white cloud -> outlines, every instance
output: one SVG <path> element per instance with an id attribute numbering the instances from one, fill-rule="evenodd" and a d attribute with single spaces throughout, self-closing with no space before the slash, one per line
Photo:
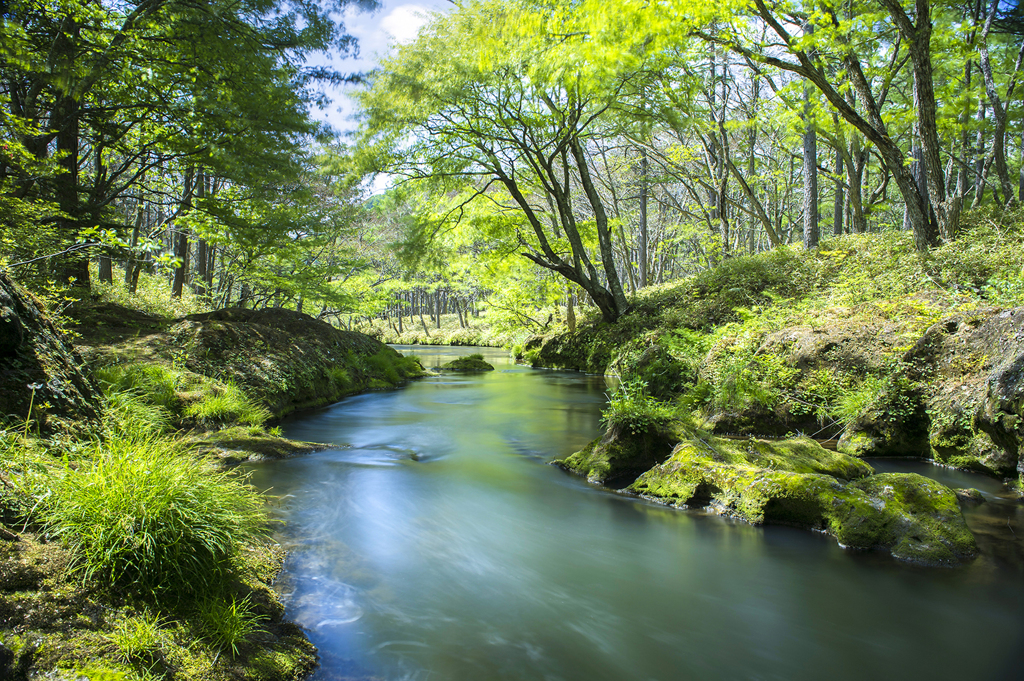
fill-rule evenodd
<path id="1" fill-rule="evenodd" d="M 396 42 L 400 44 L 408 43 L 414 40 L 420 28 L 429 21 L 429 15 L 430 7 L 417 4 L 404 4 L 396 7 L 381 19 L 379 26 L 381 31 L 387 34 Z"/>

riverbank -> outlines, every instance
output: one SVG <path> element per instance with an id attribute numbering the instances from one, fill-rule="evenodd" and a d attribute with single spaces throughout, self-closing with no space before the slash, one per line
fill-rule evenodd
<path id="1" fill-rule="evenodd" d="M 475 316 L 468 314 L 464 316 L 449 314 L 440 316 L 439 320 L 409 316 L 403 319 L 401 325 L 397 319 L 383 320 L 379 319 L 365 320 L 354 326 L 354 330 L 388 344 L 401 345 L 502 347 L 510 347 L 526 336 L 522 330 L 510 328 L 506 325 L 493 324 L 486 310 Z"/>
<path id="2" fill-rule="evenodd" d="M 3 430 L 0 509 L 0 676 L 17 681 L 48 674 L 48 678 L 136 679 L 292 681 L 305 677 L 316 665 L 316 652 L 298 627 L 283 620 L 284 608 L 271 586 L 283 562 L 283 551 L 269 539 L 264 499 L 230 468 L 241 461 L 290 456 L 317 450 L 320 444 L 288 440 L 271 424 L 285 414 L 367 390 L 390 388 L 424 372 L 420 364 L 363 335 L 338 330 L 290 310 L 221 310 L 172 320 L 111 303 L 85 301 L 70 310 L 78 324 L 75 348 L 31 295 L 6 278 L 1 281 L 4 413 L 10 414 Z"/>
<path id="3" fill-rule="evenodd" d="M 616 325 L 590 319 L 574 332 L 532 338 L 521 350 L 521 357 L 534 365 L 616 375 L 622 380 L 606 418 L 626 424 L 602 447 L 600 441 L 562 464 L 602 484 L 611 478 L 600 470 L 611 462 L 616 485 L 674 505 L 707 507 L 754 522 L 782 522 L 829 530 L 845 544 L 841 529 L 821 513 L 832 502 L 778 483 L 771 494 L 764 494 L 769 470 L 810 473 L 778 461 L 772 467 L 726 453 L 734 447 L 717 436 L 785 437 L 799 434 L 838 441 L 838 453 L 852 457 L 908 456 L 990 475 L 1020 489 L 1024 435 L 1019 394 L 1024 388 L 1024 289 L 1020 288 L 1022 227 L 1018 216 L 977 216 L 958 240 L 922 255 L 915 252 L 906 234 L 857 235 L 833 239 L 811 253 L 794 247 L 729 260 L 712 270 L 671 285 L 644 290 Z M 801 512 L 782 511 L 784 497 L 805 504 Z M 855 542 L 892 547 L 892 538 Z M 760 508 L 744 506 L 757 487 Z M 692 455 L 694 446 L 713 457 L 710 463 Z M 723 463 L 740 467 L 724 476 Z M 751 487 L 749 475 L 764 482 Z"/>

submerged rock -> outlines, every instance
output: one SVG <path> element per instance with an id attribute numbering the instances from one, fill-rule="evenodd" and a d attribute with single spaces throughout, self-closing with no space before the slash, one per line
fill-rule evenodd
<path id="1" fill-rule="evenodd" d="M 887 548 L 897 559 L 929 565 L 956 565 L 976 555 L 976 543 L 962 516 L 956 494 L 945 486 L 916 474 L 873 474 L 873 468 L 853 456 L 826 450 L 807 437 L 771 443 L 763 440 L 734 440 L 696 435 L 675 446 L 670 457 L 641 475 L 628 489 L 645 497 L 681 507 L 710 507 L 753 523 L 781 523 L 822 530 L 834 536 L 845 547 L 865 549 Z"/>
<path id="2" fill-rule="evenodd" d="M 493 371 L 494 367 L 483 359 L 483 355 L 475 354 L 464 357 L 460 357 L 445 364 L 438 368 L 441 370 L 456 372 L 476 372 Z"/>

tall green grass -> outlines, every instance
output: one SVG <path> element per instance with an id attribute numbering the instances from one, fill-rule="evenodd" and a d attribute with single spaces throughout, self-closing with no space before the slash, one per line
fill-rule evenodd
<path id="1" fill-rule="evenodd" d="M 103 388 L 115 416 L 119 415 L 130 424 L 141 426 L 148 422 L 150 432 L 164 432 L 168 429 L 159 425 L 159 412 L 151 407 L 161 407 L 171 420 L 184 421 L 190 419 L 199 427 L 216 427 L 238 424 L 260 426 L 273 416 L 269 410 L 245 394 L 241 388 L 230 382 L 226 383 L 177 368 L 151 363 L 113 365 L 97 368 L 93 374 Z"/>
<path id="2" fill-rule="evenodd" d="M 122 587 L 139 595 L 192 596 L 217 590 L 231 571 L 233 557 L 241 547 L 264 540 L 267 517 L 261 497 L 241 477 L 188 455 L 176 441 L 139 436 L 114 438 L 95 445 L 93 451 L 74 465 L 61 466 L 52 471 L 43 516 L 47 534 L 61 539 L 70 548 L 73 559 L 72 568 L 84 579 Z"/>
<path id="3" fill-rule="evenodd" d="M 199 426 L 217 426 L 238 423 L 253 426 L 260 426 L 272 416 L 269 410 L 249 398 L 242 390 L 232 383 L 218 384 L 209 381 L 203 385 L 202 394 L 198 400 L 187 405 L 184 410 L 184 415 L 195 419 Z"/>

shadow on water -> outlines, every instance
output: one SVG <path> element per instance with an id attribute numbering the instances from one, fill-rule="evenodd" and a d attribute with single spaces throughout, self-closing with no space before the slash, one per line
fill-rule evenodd
<path id="1" fill-rule="evenodd" d="M 985 555 L 964 568 L 941 570 L 905 566 L 878 552 L 850 553 L 824 535 L 786 527 L 756 527 L 707 513 L 684 512 L 596 488 L 545 463 L 581 448 L 596 435 L 606 387 L 601 378 L 515 367 L 498 350 L 480 350 L 497 371 L 469 376 L 425 378 L 401 390 L 362 395 L 288 421 L 284 430 L 292 437 L 338 443 L 339 447 L 305 457 L 254 465 L 254 483 L 273 490 L 275 514 L 285 522 L 280 539 L 291 552 L 279 584 L 289 611 L 321 651 L 320 681 L 347 679 L 636 681 L 691 679 L 1010 679 L 1024 669 L 1024 583 L 1018 543 L 1004 541 L 998 513 L 1013 510 L 1009 530 L 1020 527 L 1020 507 L 997 497 L 965 510 Z M 478 349 L 414 347 L 410 350 L 435 365 Z"/>

